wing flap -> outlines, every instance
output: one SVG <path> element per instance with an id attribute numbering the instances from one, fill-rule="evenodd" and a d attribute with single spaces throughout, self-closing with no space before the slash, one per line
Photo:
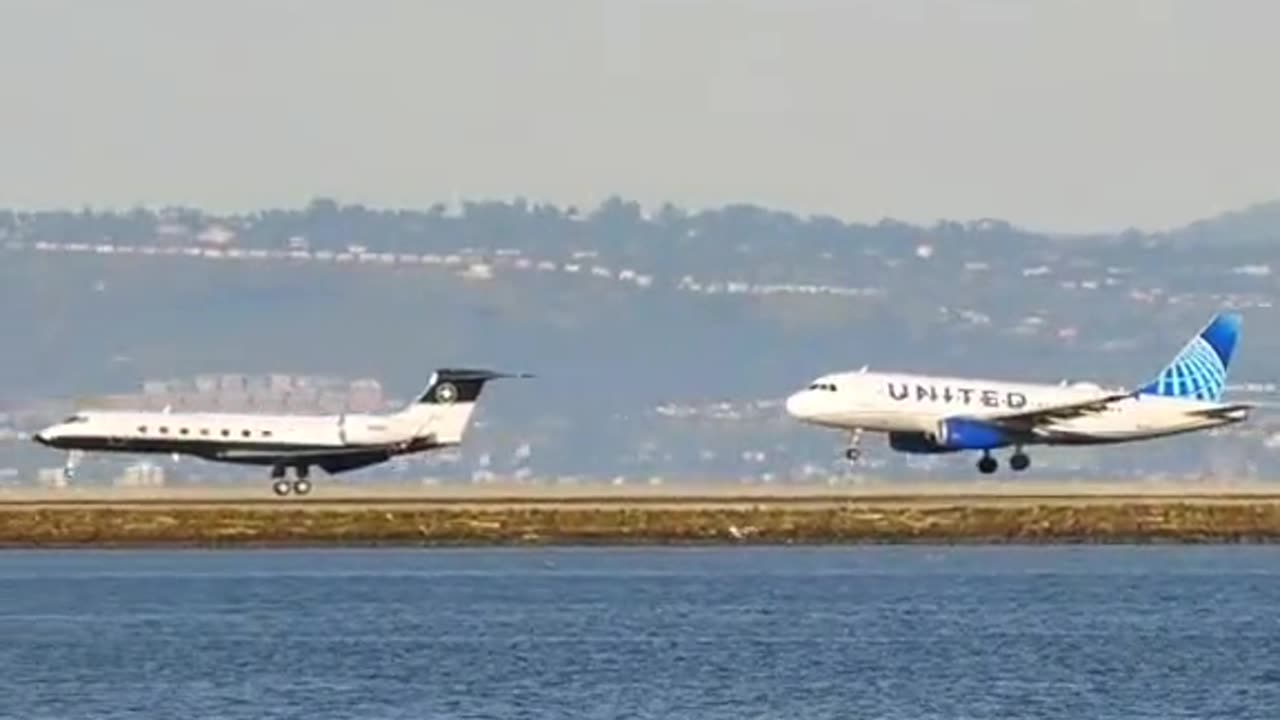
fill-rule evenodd
<path id="1" fill-rule="evenodd" d="M 334 474 L 361 468 L 387 461 L 398 453 L 398 446 L 365 447 L 297 450 L 228 450 L 218 454 L 214 459 L 234 463 L 260 465 L 313 465 L 321 468 L 330 474 Z"/>
<path id="2" fill-rule="evenodd" d="M 294 450 L 270 450 L 230 449 L 222 451 L 217 454 L 218 459 L 229 461 L 278 461 L 282 462 L 297 461 L 310 461 L 317 462 L 322 459 L 346 457 L 356 455 L 366 454 L 372 451 L 384 451 L 388 448 L 373 447 L 346 448 Z"/>

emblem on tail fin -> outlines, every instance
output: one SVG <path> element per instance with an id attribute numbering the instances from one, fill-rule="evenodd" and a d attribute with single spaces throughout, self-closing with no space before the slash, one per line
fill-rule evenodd
<path id="1" fill-rule="evenodd" d="M 1226 383 L 1228 368 L 1239 337 L 1242 320 L 1237 313 L 1223 313 L 1216 316 L 1197 336 L 1193 337 L 1174 359 L 1156 378 L 1139 390 L 1143 394 L 1194 399 L 1209 402 L 1217 402 L 1221 399 Z"/>
<path id="2" fill-rule="evenodd" d="M 453 384 L 446 382 L 436 386 L 434 395 L 437 402 L 443 404 L 451 404 L 457 396 L 457 389 Z"/>
<path id="3" fill-rule="evenodd" d="M 426 389 L 418 400 L 418 403 L 449 405 L 455 403 L 475 402 L 479 396 L 484 385 L 489 381 L 506 378 L 527 378 L 533 376 L 526 374 L 509 374 L 482 369 L 460 368 L 443 368 L 435 371 Z"/>

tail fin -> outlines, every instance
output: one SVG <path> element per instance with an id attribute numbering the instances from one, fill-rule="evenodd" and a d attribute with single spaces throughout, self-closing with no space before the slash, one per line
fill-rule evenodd
<path id="1" fill-rule="evenodd" d="M 1220 401 L 1225 387 L 1228 368 L 1241 331 L 1242 317 L 1235 313 L 1220 313 L 1194 337 L 1189 341 L 1169 365 L 1153 380 L 1139 390 L 1140 394 L 1185 398 L 1213 402 Z"/>
<path id="2" fill-rule="evenodd" d="M 422 432 L 435 436 L 437 442 L 444 444 L 460 443 L 466 430 L 478 399 L 486 382 L 503 378 L 532 377 L 526 374 L 509 374 L 480 369 L 456 368 L 442 368 L 434 372 L 425 391 L 400 415 L 413 418 L 422 425 Z"/>
<path id="3" fill-rule="evenodd" d="M 487 382 L 498 379 L 512 377 L 529 377 L 525 375 L 513 375 L 480 369 L 452 368 L 442 368 L 434 372 L 425 390 L 416 402 L 426 404 L 450 405 L 456 403 L 475 403 Z"/>

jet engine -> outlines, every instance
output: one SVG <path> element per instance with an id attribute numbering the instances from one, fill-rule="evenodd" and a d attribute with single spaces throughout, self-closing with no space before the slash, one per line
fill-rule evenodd
<path id="1" fill-rule="evenodd" d="M 954 450 L 988 450 L 1012 444 L 1006 432 L 996 426 L 977 420 L 963 418 L 949 418 L 940 421 L 936 439 L 939 445 Z"/>
<path id="2" fill-rule="evenodd" d="M 889 432 L 889 443 L 891 448 L 899 452 L 918 454 L 935 454 L 969 450 L 988 450 L 1012 444 L 1011 440 L 1005 432 L 994 426 L 977 420 L 961 418 L 951 418 L 940 421 L 937 433 L 914 432 Z"/>
<path id="3" fill-rule="evenodd" d="M 937 454 L 955 452 L 955 450 L 941 446 L 934 440 L 932 434 L 917 432 L 890 432 L 888 436 L 889 444 L 893 450 L 904 453 L 917 454 Z"/>

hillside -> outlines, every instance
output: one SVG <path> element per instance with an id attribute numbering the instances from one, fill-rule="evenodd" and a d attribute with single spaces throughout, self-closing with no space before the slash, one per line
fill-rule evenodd
<path id="1" fill-rule="evenodd" d="M 739 205 L 696 214 L 669 206 L 650 212 L 618 198 L 587 211 L 514 202 L 484 202 L 414 211 L 382 211 L 319 200 L 304 208 L 221 218 L 190 209 L 127 212 L 0 213 L 0 336 L 8 339 L 0 396 L 11 436 L 94 396 L 140 393 L 145 383 L 225 374 L 378 380 L 386 403 L 405 401 L 438 365 L 484 365 L 536 373 L 537 380 L 497 385 L 482 403 L 479 426 L 460 456 L 426 458 L 350 477 L 435 474 L 455 480 L 518 472 L 537 477 L 787 479 L 848 472 L 838 457 L 839 436 L 796 426 L 783 417 L 775 401 L 823 370 L 862 366 L 1038 379 L 1082 378 L 1127 385 L 1149 377 L 1217 308 L 1240 307 L 1247 318 L 1244 344 L 1231 378 L 1234 383 L 1268 383 L 1280 340 L 1273 318 L 1280 216 L 1266 205 L 1168 233 L 1086 237 L 1040 237 L 994 219 L 918 227 L 887 220 L 870 226 Z M 1040 452 L 1036 464 L 1049 475 L 1134 473 L 1274 475 L 1273 420 L 1265 414 L 1224 438 L 1192 437 L 1118 449 Z M 973 477 L 969 458 L 909 460 L 872 441 L 870 473 Z M 35 467 L 60 464 L 58 456 L 21 441 L 0 442 L 0 464 L 29 479 Z M 236 477 L 240 471 L 188 461 L 166 467 L 172 481 Z M 97 463 L 101 479 L 119 472 L 122 463 Z"/>

